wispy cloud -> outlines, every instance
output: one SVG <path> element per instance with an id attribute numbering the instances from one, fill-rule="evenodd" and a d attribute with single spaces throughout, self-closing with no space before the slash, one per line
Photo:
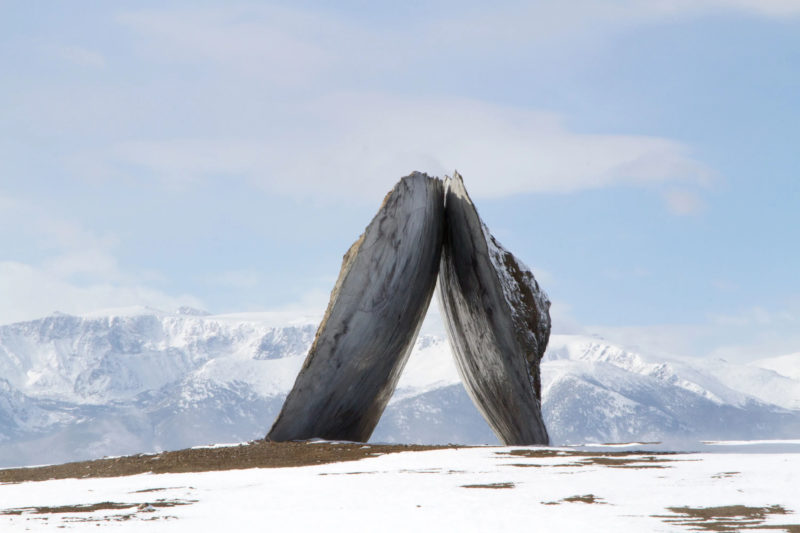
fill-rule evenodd
<path id="1" fill-rule="evenodd" d="M 208 177 L 243 178 L 272 192 L 327 198 L 376 198 L 398 177 L 416 169 L 439 175 L 458 169 L 469 181 L 471 193 L 482 198 L 532 192 L 568 192 L 621 185 L 699 184 L 714 174 L 693 156 L 690 147 L 674 139 L 617 132 L 587 134 L 567 128 L 558 115 L 532 108 L 508 106 L 466 98 L 409 96 L 382 86 L 365 93 L 365 72 L 405 72 L 414 77 L 429 55 L 489 63 L 496 54 L 507 54 L 509 38 L 536 56 L 559 47 L 539 47 L 540 40 L 615 28 L 694 9 L 691 4 L 677 1 L 604 3 L 575 0 L 564 3 L 531 6 L 517 1 L 485 8 L 466 5 L 456 13 L 444 4 L 431 5 L 430 15 L 399 24 L 385 18 L 377 27 L 355 17 L 345 18 L 327 11 L 259 5 L 127 11 L 117 19 L 135 33 L 148 60 L 213 70 L 216 76 L 240 84 L 258 119 L 245 135 L 209 135 L 207 127 L 198 135 L 174 135 L 167 138 L 131 138 L 116 143 L 106 154 L 83 158 L 108 171 L 108 163 L 132 167 L 174 186 L 185 186 Z M 693 207 L 670 198 L 667 206 L 682 215 Z M 245 88 L 254 83 L 263 91 L 261 100 L 275 103 L 266 107 Z M 237 114 L 237 106 L 215 101 Z"/>
<path id="2" fill-rule="evenodd" d="M 737 313 L 712 315 L 710 318 L 713 323 L 718 325 L 738 327 L 743 326 L 771 326 L 800 325 L 800 315 L 787 309 L 777 311 L 768 309 L 762 306 L 756 306 L 742 310 Z"/>
<path id="3" fill-rule="evenodd" d="M 163 60 L 199 63 L 210 61 L 278 83 L 291 83 L 337 72 L 353 73 L 359 69 L 379 70 L 387 66 L 396 67 L 425 55 L 444 50 L 456 57 L 471 57 L 479 50 L 481 58 L 512 43 L 518 46 L 538 45 L 545 41 L 576 36 L 597 36 L 627 28 L 684 17 L 733 12 L 770 17 L 792 17 L 800 15 L 800 6 L 796 0 L 625 0 L 613 2 L 599 2 L 592 0 L 568 0 L 560 2 L 530 2 L 510 1 L 488 4 L 468 4 L 443 1 L 430 3 L 424 16 L 405 18 L 384 17 L 379 28 L 362 20 L 334 15 L 332 11 L 313 10 L 272 4 L 232 3 L 225 6 L 131 10 L 120 14 L 116 19 L 141 34 L 144 46 Z M 392 12 L 392 7 L 384 7 L 365 10 Z"/>
<path id="4" fill-rule="evenodd" d="M 703 201 L 699 195 L 693 191 L 678 189 L 665 191 L 664 196 L 666 204 L 670 212 L 679 215 L 692 215 L 701 212 L 705 206 Z"/>
<path id="5" fill-rule="evenodd" d="M 698 1 L 688 0 L 672 0 L 673 3 L 680 8 L 688 10 L 736 10 L 748 13 L 771 17 L 793 17 L 800 16 L 800 3 L 795 0 L 702 0 Z"/>
<path id="6" fill-rule="evenodd" d="M 56 254 L 78 250 L 107 250 L 118 244 L 118 239 L 114 235 L 107 232 L 90 230 L 75 220 L 54 215 L 45 207 L 14 196 L 4 196 L 0 192 L 0 226 L 7 228 L 15 228 L 15 234 L 43 251 Z"/>
<path id="7" fill-rule="evenodd" d="M 617 30 L 621 27 L 628 27 L 662 21 L 672 21 L 677 17 L 691 17 L 734 12 L 757 16 L 778 17 L 794 17 L 800 15 L 800 4 L 795 0 L 626 0 L 611 2 L 597 2 L 593 0 L 567 0 L 560 2 L 545 3 L 519 2 L 505 2 L 476 9 L 463 9 L 457 14 L 444 17 L 442 34 L 444 39 L 448 37 L 459 39 L 466 34 L 473 40 L 477 37 L 497 37 L 504 41 L 534 42 L 567 34 L 588 31 L 592 33 Z M 433 25 L 439 25 L 439 20 L 428 21 Z"/>
<path id="8" fill-rule="evenodd" d="M 110 233 L 98 234 L 73 220 L 56 217 L 42 207 L 11 197 L 0 196 L 0 227 L 16 227 L 16 238 L 25 240 L 28 244 L 32 258 L 25 261 L 0 257 L 0 309 L 0 323 L 26 320 L 44 316 L 53 312 L 82 313 L 102 308 L 144 305 L 168 310 L 175 309 L 182 305 L 203 306 L 199 299 L 189 295 L 173 296 L 153 287 L 153 281 L 160 279 L 158 273 L 134 270 L 120 266 L 114 252 L 120 241 Z"/>
<path id="9" fill-rule="evenodd" d="M 209 62 L 216 67 L 290 86 L 308 82 L 313 78 L 330 70 L 341 56 L 326 43 L 338 34 L 346 35 L 342 23 L 331 17 L 323 17 L 312 12 L 267 5 L 232 5 L 214 8 L 169 9 L 133 11 L 120 14 L 118 20 L 145 38 L 141 42 L 148 52 L 157 56 L 160 61 L 188 63 L 207 67 Z"/>
<path id="10" fill-rule="evenodd" d="M 248 270 L 232 270 L 202 277 L 204 282 L 225 287 L 237 289 L 250 289 L 256 287 L 261 281 L 261 276 L 256 272 Z"/>
<path id="11" fill-rule="evenodd" d="M 315 125 L 307 131 L 281 132 L 277 136 L 258 139 L 185 139 L 125 142 L 113 147 L 110 156 L 120 164 L 144 167 L 148 173 L 171 182 L 184 182 L 216 176 L 241 177 L 270 190 L 296 195 L 376 197 L 399 177 L 415 169 L 441 176 L 457 168 L 468 180 L 471 192 L 480 197 L 499 197 L 521 193 L 548 192 L 562 193 L 619 185 L 649 185 L 678 182 L 701 184 L 710 180 L 714 173 L 692 157 L 687 146 L 672 140 L 648 136 L 585 134 L 568 130 L 556 114 L 466 100 L 419 100 L 371 94 L 348 94 L 322 99 L 297 111 L 297 120 Z"/>
<path id="12" fill-rule="evenodd" d="M 533 64 L 544 56 L 546 64 L 560 64 L 562 45 L 588 50 L 614 33 L 650 24 L 721 13 L 780 18 L 800 15 L 800 4 L 792 0 L 624 0 L 620 2 L 570 0 L 556 3 L 509 2 L 498 4 L 431 3 L 424 17 L 386 18 L 375 24 L 366 15 L 259 4 L 155 9 L 120 14 L 112 43 L 98 33 L 93 44 L 76 45 L 71 34 L 45 58 L 52 69 L 53 54 L 72 65 L 97 69 L 96 76 L 74 76 L 73 69 L 54 69 L 43 78 L 21 72 L 18 80 L 5 87 L 10 140 L 20 131 L 20 144 L 8 143 L 4 153 L 13 155 L 18 145 L 30 148 L 9 171 L 26 171 L 36 159 L 44 176 L 65 174 L 75 179 L 91 176 L 110 183 L 123 177 L 127 183 L 155 178 L 172 187 L 190 187 L 204 180 L 241 179 L 272 193 L 340 202 L 348 198 L 374 203 L 399 176 L 416 169 L 440 175 L 459 169 L 476 197 L 500 197 L 523 193 L 563 193 L 608 187 L 649 187 L 665 192 L 666 207 L 679 216 L 698 212 L 704 207 L 700 192 L 715 173 L 695 157 L 692 147 L 678 139 L 613 130 L 585 130 L 567 125 L 563 116 L 535 107 L 542 103 L 504 105 L 502 91 L 479 93 L 457 83 L 426 83 L 455 62 L 479 71 L 516 54 Z M 137 291 L 154 306 L 168 307 L 182 298 L 154 290 L 149 276 L 117 262 L 117 237 L 41 212 L 21 212 L 14 201 L 0 199 L 0 218 L 11 241 L 24 232 L 37 249 L 27 257 L 5 258 L 2 298 L 10 309 L 70 310 L 60 303 L 122 305 Z M 244 287 L 255 280 L 244 272 L 224 274 L 215 281 Z M 31 286 L 30 303 L 21 291 L 23 286 Z M 6 179 L 26 179 L 6 171 Z"/>
<path id="13" fill-rule="evenodd" d="M 49 269 L 14 261 L 0 261 L 0 299 L 5 302 L 14 302 L 13 306 L 0 305 L 0 324 L 39 318 L 55 311 L 77 314 L 89 312 L 105 308 L 147 305 L 159 309 L 172 310 L 184 305 L 202 308 L 202 303 L 197 298 L 187 295 L 171 296 L 146 285 L 129 283 L 113 283 L 97 279 L 85 284 L 71 282 Z"/>
<path id="14" fill-rule="evenodd" d="M 785 306 L 774 308 L 755 306 L 725 315 L 709 315 L 706 320 L 694 323 L 612 327 L 606 326 L 585 326 L 586 331 L 599 334 L 612 341 L 652 354 L 695 356 L 723 359 L 744 362 L 796 352 L 800 339 L 800 308 L 796 302 L 787 302 Z"/>

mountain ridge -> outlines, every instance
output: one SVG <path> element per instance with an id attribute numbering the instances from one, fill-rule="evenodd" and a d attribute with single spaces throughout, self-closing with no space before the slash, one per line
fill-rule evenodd
<path id="1" fill-rule="evenodd" d="M 291 387 L 316 330 L 313 318 L 295 320 L 291 325 L 277 326 L 283 318 L 268 314 L 210 315 L 201 312 L 167 313 L 142 308 L 77 316 L 59 314 L 0 327 L 0 466 L 20 466 L 180 448 L 218 442 L 241 442 L 263 437 Z M 589 336 L 553 335 L 542 365 L 543 411 L 554 444 L 643 440 L 788 438 L 800 436 L 800 410 L 794 408 L 800 381 L 754 365 L 735 365 L 721 361 L 652 358 Z M 494 444 L 498 442 L 469 399 L 462 386 L 445 338 L 425 333 L 419 337 L 397 388 L 370 441 L 375 442 Z"/>

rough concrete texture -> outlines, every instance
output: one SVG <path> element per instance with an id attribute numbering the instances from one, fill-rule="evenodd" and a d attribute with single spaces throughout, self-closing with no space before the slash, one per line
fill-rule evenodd
<path id="1" fill-rule="evenodd" d="M 442 246 L 444 219 L 443 186 L 441 180 L 414 172 L 400 181 L 386 197 L 380 209 L 363 234 L 346 254 L 325 315 L 299 375 L 267 437 L 271 440 L 282 441 L 321 438 L 333 440 L 367 441 L 391 396 L 410 353 L 434 291 Z"/>
<path id="2" fill-rule="evenodd" d="M 541 414 L 541 392 L 539 363 L 546 349 L 550 331 L 549 301 L 528 268 L 497 242 L 482 222 L 465 188 L 461 178 L 457 173 L 445 182 L 446 225 L 439 277 L 440 306 L 460 374 L 469 394 L 499 439 L 506 445 L 548 444 L 549 439 Z"/>

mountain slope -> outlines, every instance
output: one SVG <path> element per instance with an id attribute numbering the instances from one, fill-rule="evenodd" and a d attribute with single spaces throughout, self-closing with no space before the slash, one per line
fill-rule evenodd
<path id="1" fill-rule="evenodd" d="M 555 441 L 565 443 L 667 440 L 786 438 L 800 436 L 800 411 L 788 409 L 797 399 L 793 394 L 800 383 L 786 384 L 785 378 L 766 371 L 719 361 L 684 359 L 654 360 L 591 337 L 554 335 L 543 369 L 543 388 L 545 418 Z"/>
<path id="2" fill-rule="evenodd" d="M 37 464 L 178 448 L 220 442 L 238 442 L 264 437 L 291 386 L 317 329 L 313 319 L 290 323 L 264 315 L 207 316 L 191 311 L 169 314 L 145 308 L 77 317 L 59 314 L 28 322 L 0 326 L 0 466 Z M 553 444 L 641 440 L 669 440 L 781 438 L 800 437 L 800 411 L 792 410 L 800 382 L 770 370 L 715 361 L 653 360 L 590 337 L 554 335 L 542 365 L 543 411 Z M 371 440 L 379 442 L 494 444 L 498 442 L 473 405 L 460 382 L 447 341 L 433 334 L 418 337 L 414 351 L 391 401 Z"/>
<path id="3" fill-rule="evenodd" d="M 761 359 L 753 362 L 750 366 L 771 370 L 786 377 L 796 380 L 800 380 L 800 352 L 771 358 Z"/>

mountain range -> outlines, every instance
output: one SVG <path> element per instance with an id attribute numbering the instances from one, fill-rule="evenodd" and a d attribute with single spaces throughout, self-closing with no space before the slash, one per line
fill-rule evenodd
<path id="1" fill-rule="evenodd" d="M 261 438 L 266 434 L 294 381 L 317 329 L 315 319 L 289 319 L 271 314 L 212 315 L 185 307 L 172 314 L 145 307 L 74 316 L 57 313 L 40 319 L 0 326 L 0 467 L 55 463 L 114 455 L 131 454 Z M 800 353 L 743 365 L 708 359 L 655 357 L 636 353 L 591 336 L 553 335 L 542 364 L 543 410 L 552 445 L 607 442 L 646 441 L 695 442 L 702 440 L 800 438 Z M 462 387 L 446 338 L 442 334 L 422 332 L 393 397 L 373 435 L 373 442 L 494 444 L 498 442 Z"/>

